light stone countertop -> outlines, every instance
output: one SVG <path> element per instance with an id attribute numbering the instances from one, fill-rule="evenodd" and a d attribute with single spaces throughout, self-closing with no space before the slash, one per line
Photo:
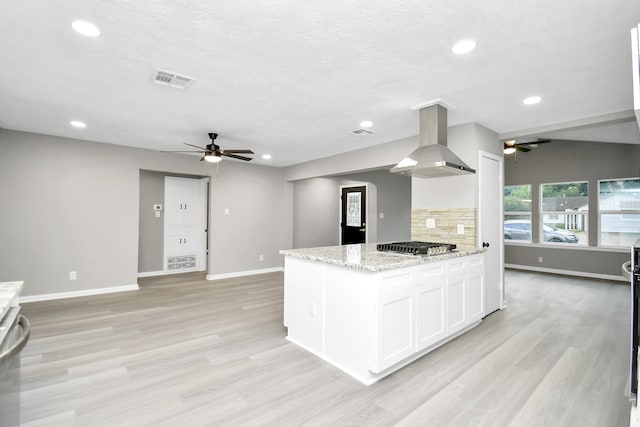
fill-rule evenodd
<path id="1" fill-rule="evenodd" d="M 280 250 L 280 254 L 307 260 L 316 261 L 366 271 L 377 272 L 407 267 L 481 253 L 487 249 L 463 250 L 440 255 L 426 256 L 377 251 L 375 242 L 370 244 L 359 244 L 310 248 Z"/>
<path id="2" fill-rule="evenodd" d="M 0 321 L 2 320 L 11 307 L 18 307 L 18 298 L 23 288 L 24 282 L 20 281 L 13 282 L 0 282 Z"/>

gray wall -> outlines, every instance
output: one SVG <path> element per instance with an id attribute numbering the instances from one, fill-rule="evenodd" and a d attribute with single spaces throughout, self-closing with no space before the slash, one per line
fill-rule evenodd
<path id="1" fill-rule="evenodd" d="M 140 179 L 139 228 L 138 272 L 155 272 L 163 270 L 164 225 L 163 220 L 164 216 L 163 210 L 160 217 L 155 217 L 155 213 L 151 207 L 155 204 L 160 204 L 164 206 L 164 173 L 159 172 L 140 170 Z"/>
<path id="2" fill-rule="evenodd" d="M 284 183 L 281 169 L 224 161 L 217 176 L 215 167 L 192 156 L 165 153 L 37 134 L 0 130 L 0 195 L 5 209 L 0 210 L 1 238 L 0 259 L 0 281 L 25 280 L 25 296 L 132 285 L 137 283 L 139 223 L 139 171 L 143 169 L 212 177 L 211 193 L 209 274 L 221 274 L 282 266 L 282 258 L 278 253 L 279 249 L 292 246 L 290 214 L 283 211 L 289 205 L 290 191 Z M 68 273 L 73 270 L 78 272 L 78 279 L 70 282 Z M 224 207 L 230 208 L 231 216 L 224 216 Z M 264 262 L 258 261 L 259 254 L 264 254 Z"/>
<path id="3" fill-rule="evenodd" d="M 533 243 L 538 243 L 538 214 L 540 207 L 539 184 L 574 181 L 589 181 L 589 249 L 553 248 L 534 245 L 505 245 L 505 263 L 515 265 L 608 275 L 620 276 L 620 265 L 629 259 L 629 251 L 619 252 L 597 248 L 597 228 L 598 224 L 597 205 L 597 184 L 599 179 L 609 179 L 638 177 L 640 173 L 640 145 L 587 142 L 559 141 L 541 145 L 526 153 L 517 152 L 517 156 L 505 156 L 505 185 L 532 184 L 532 231 Z M 538 262 L 539 256 L 543 256 L 543 263 Z"/>
<path id="4" fill-rule="evenodd" d="M 293 239 L 295 248 L 338 245 L 339 241 L 340 185 L 346 185 L 350 183 L 371 183 L 376 190 L 375 199 L 377 203 L 373 218 L 369 217 L 367 221 L 369 225 L 376 233 L 370 242 L 409 240 L 411 232 L 411 178 L 401 175 L 392 174 L 386 170 L 381 170 L 342 175 L 335 177 L 305 179 L 294 182 Z M 384 213 L 384 219 L 379 219 L 379 213 Z"/>
<path id="5" fill-rule="evenodd" d="M 339 184 L 336 179 L 328 178 L 314 178 L 294 182 L 293 242 L 294 248 L 316 247 L 338 245 L 339 241 L 338 227 L 340 207 L 339 192 Z"/>
<path id="6" fill-rule="evenodd" d="M 374 171 L 344 175 L 341 178 L 365 182 L 370 182 L 377 187 L 377 209 L 378 217 L 375 218 L 377 225 L 377 242 L 402 241 L 410 240 L 411 230 L 411 192 L 412 182 L 411 178 L 403 175 L 389 173 L 386 169 Z M 379 218 L 380 213 L 384 213 L 384 218 Z M 369 218 L 370 223 L 374 218 Z"/>

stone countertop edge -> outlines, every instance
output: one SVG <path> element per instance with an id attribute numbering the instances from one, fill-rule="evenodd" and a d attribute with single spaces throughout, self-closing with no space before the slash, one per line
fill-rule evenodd
<path id="1" fill-rule="evenodd" d="M 11 307 L 18 307 L 18 298 L 24 286 L 24 282 L 20 281 L 16 281 L 12 282 L 0 282 L 0 322 L 7 313 Z"/>
<path id="2" fill-rule="evenodd" d="M 307 260 L 314 261 L 371 272 L 377 272 L 403 268 L 423 264 L 487 252 L 486 249 L 461 250 L 439 255 L 425 256 L 378 251 L 375 244 L 361 244 L 295 249 L 280 250 L 279 254 Z"/>

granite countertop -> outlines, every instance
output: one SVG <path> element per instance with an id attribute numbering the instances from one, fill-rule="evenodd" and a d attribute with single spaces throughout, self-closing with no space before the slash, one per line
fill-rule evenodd
<path id="1" fill-rule="evenodd" d="M 18 298 L 23 288 L 24 282 L 20 281 L 13 282 L 0 282 L 0 321 L 2 320 L 11 307 L 18 307 Z"/>
<path id="2" fill-rule="evenodd" d="M 462 250 L 440 255 L 424 256 L 377 251 L 375 242 L 370 244 L 359 244 L 299 249 L 280 250 L 280 254 L 308 260 L 315 261 L 367 271 L 376 272 L 402 268 L 464 256 L 482 253 L 487 249 Z"/>

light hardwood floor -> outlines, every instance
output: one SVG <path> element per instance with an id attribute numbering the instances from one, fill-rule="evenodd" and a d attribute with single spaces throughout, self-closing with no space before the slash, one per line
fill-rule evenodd
<path id="1" fill-rule="evenodd" d="M 630 417 L 627 389 L 629 335 L 629 286 L 623 283 L 583 279 L 507 270 L 508 309 L 489 315 L 478 327 L 368 388 L 335 368 L 285 340 L 286 331 L 282 324 L 283 276 L 277 273 L 214 281 L 193 274 L 141 280 L 139 291 L 25 304 L 22 311 L 32 323 L 32 338 L 22 353 L 22 426 L 305 426 L 373 425 L 378 426 L 627 426 Z"/>

